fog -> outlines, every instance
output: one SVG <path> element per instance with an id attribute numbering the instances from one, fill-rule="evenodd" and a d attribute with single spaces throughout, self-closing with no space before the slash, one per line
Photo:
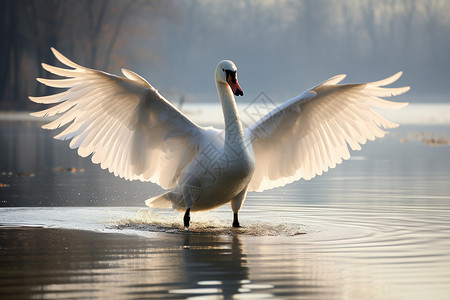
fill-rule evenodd
<path id="1" fill-rule="evenodd" d="M 244 98 L 249 101 L 263 91 L 276 101 L 286 100 L 334 75 L 344 73 L 348 75 L 346 82 L 355 82 L 377 80 L 403 70 L 404 74 L 398 85 L 412 85 L 412 91 L 405 96 L 409 101 L 433 102 L 448 101 L 450 78 L 450 1 L 335 1 L 308 1 L 242 1 L 231 4 L 227 1 L 194 1 L 177 3 L 174 13 L 161 21 L 157 38 L 151 42 L 135 40 L 133 45 L 160 54 L 162 60 L 157 62 L 132 60 L 133 68 L 164 90 L 187 94 L 192 101 L 199 99 L 216 101 L 213 73 L 216 65 L 221 59 L 232 59 L 237 65 L 240 84 L 246 93 Z"/>
<path id="2" fill-rule="evenodd" d="M 177 102 L 182 98 L 189 102 L 218 101 L 213 76 L 217 63 L 224 59 L 231 59 L 237 64 L 239 82 L 245 94 L 241 101 L 251 101 L 262 91 L 276 102 L 281 102 L 337 74 L 347 73 L 346 83 L 380 80 L 401 70 L 405 73 L 396 85 L 411 85 L 412 90 L 400 99 L 412 102 L 448 102 L 450 86 L 450 0 L 355 0 L 251 1 L 200 0 L 192 1 L 69 1 L 55 2 L 47 0 L 27 1 L 20 0 L 22 6 L 15 19 L 4 10 L 2 24 L 7 18 L 16 35 L 6 35 L 2 42 L 6 55 L 2 55 L 2 91 L 0 109 L 21 107 L 17 103 L 27 104 L 26 95 L 41 95 L 50 92 L 37 84 L 33 78 L 48 75 L 40 69 L 39 62 L 55 63 L 50 51 L 51 45 L 76 62 L 117 74 L 124 67 L 135 71 L 144 77 L 170 100 Z M 19 34 L 26 43 L 9 43 L 13 37 L 15 42 Z M 17 2 L 7 0 L 1 4 L 7 8 Z M 5 61 L 9 67 L 16 66 L 13 70 L 4 69 Z M 52 35 L 47 34 L 50 27 Z M 30 22 L 30 11 L 33 17 Z"/>

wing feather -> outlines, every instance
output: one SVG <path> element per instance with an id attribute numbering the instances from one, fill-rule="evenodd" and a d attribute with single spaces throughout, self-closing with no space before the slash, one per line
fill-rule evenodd
<path id="1" fill-rule="evenodd" d="M 136 179 L 154 182 L 167 189 L 174 186 L 182 169 L 193 159 L 205 129 L 196 125 L 159 94 L 144 78 L 129 70 L 122 69 L 125 78 L 81 66 L 73 62 L 52 48 L 55 57 L 70 69 L 41 64 L 44 69 L 63 78 L 53 79 L 37 78 L 40 83 L 57 88 L 66 88 L 66 91 L 42 97 L 29 97 L 33 102 L 55 105 L 47 109 L 31 114 L 37 117 L 57 116 L 57 118 L 42 127 L 51 130 L 66 126 L 55 138 L 62 140 L 71 140 L 69 144 L 70 148 L 77 149 L 80 156 L 85 157 L 91 155 L 92 162 L 118 176 L 132 180 Z"/>
<path id="2" fill-rule="evenodd" d="M 392 83 L 399 79 L 402 73 L 400 72 L 385 79 L 370 83 L 362 84 L 351 84 L 337 85 L 344 79 L 346 75 L 338 75 L 309 90 L 301 95 L 286 102 L 246 129 L 246 134 L 250 137 L 256 160 L 256 169 L 249 187 L 249 191 L 261 191 L 286 184 L 302 178 L 308 180 L 329 170 L 350 157 L 349 147 L 353 150 L 360 150 L 362 144 L 383 137 L 387 132 L 382 129 L 396 128 L 398 124 L 385 119 L 371 108 L 398 109 L 404 107 L 408 103 L 396 103 L 379 98 L 399 95 L 408 91 L 410 87 L 390 88 L 382 87 Z"/>

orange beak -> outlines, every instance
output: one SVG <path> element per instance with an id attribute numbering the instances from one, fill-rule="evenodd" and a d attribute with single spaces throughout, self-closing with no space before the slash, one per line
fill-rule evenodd
<path id="1" fill-rule="evenodd" d="M 238 83 L 235 72 L 233 73 L 231 72 L 227 74 L 227 82 L 232 90 L 233 94 L 236 96 L 243 96 L 243 92 L 241 88 Z"/>

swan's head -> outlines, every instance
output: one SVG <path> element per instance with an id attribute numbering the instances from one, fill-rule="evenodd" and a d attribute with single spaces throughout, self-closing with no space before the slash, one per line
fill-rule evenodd
<path id="1" fill-rule="evenodd" d="M 224 60 L 219 63 L 216 69 L 216 70 L 215 76 L 216 82 L 221 83 L 228 84 L 230 87 L 232 91 L 235 96 L 243 96 L 243 92 L 238 83 L 237 76 L 237 69 L 235 65 L 232 61 L 226 60 Z"/>

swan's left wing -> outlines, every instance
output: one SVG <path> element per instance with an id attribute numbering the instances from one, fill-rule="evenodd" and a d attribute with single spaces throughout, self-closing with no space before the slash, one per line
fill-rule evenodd
<path id="1" fill-rule="evenodd" d="M 42 83 L 52 87 L 67 88 L 64 92 L 42 97 L 29 97 L 33 102 L 56 105 L 43 111 L 31 114 L 40 117 L 58 115 L 57 119 L 42 127 L 46 129 L 55 129 L 70 124 L 54 138 L 64 140 L 72 139 L 69 146 L 73 149 L 78 148 L 78 154 L 83 157 L 92 155 L 92 162 L 100 164 L 103 169 L 107 169 L 116 175 L 130 180 L 138 179 L 144 181 L 151 181 L 169 189 L 175 185 L 183 168 L 192 160 L 204 135 L 205 130 L 195 124 L 163 98 L 145 79 L 128 70 L 122 70 L 126 78 L 87 68 L 74 63 L 52 48 L 53 52 L 58 60 L 70 68 L 61 68 L 42 64 L 43 68 L 52 73 L 67 78 L 59 79 L 37 79 Z"/>
<path id="2" fill-rule="evenodd" d="M 354 150 L 361 150 L 360 144 L 364 144 L 368 140 L 373 140 L 377 137 L 382 137 L 387 133 L 380 128 L 394 128 L 399 125 L 389 121 L 379 115 L 371 107 L 386 109 L 396 109 L 406 106 L 408 103 L 398 103 L 384 100 L 378 97 L 386 97 L 399 95 L 408 91 L 410 87 L 392 88 L 383 88 L 383 86 L 393 83 L 401 76 L 400 72 L 388 78 L 375 82 L 364 84 L 351 84 L 339 85 L 346 75 L 338 75 L 307 91 L 301 95 L 286 102 L 263 117 L 257 122 L 246 129 L 246 134 L 251 140 L 256 159 L 256 168 L 252 179 L 249 185 L 249 191 L 260 191 L 285 185 L 301 178 L 308 180 L 333 168 L 344 159 L 349 159 L 350 155 L 347 144 Z"/>

